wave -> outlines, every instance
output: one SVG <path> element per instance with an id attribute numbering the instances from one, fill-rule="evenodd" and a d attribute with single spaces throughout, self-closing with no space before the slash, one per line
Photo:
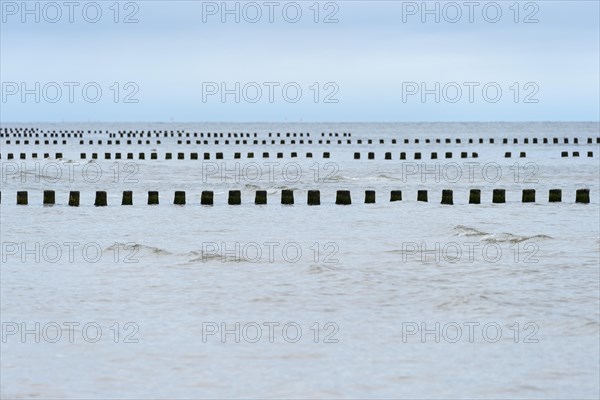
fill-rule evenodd
<path id="1" fill-rule="evenodd" d="M 203 262 L 215 260 L 218 260 L 222 258 L 221 254 L 209 253 L 205 253 L 201 250 L 195 250 L 187 253 L 186 255 L 188 258 L 193 257 L 188 260 L 191 262 Z"/>
<path id="2" fill-rule="evenodd" d="M 206 252 L 199 250 L 194 250 L 182 253 L 174 253 L 162 248 L 136 243 L 123 243 L 117 242 L 106 248 L 104 251 L 121 251 L 124 256 L 128 254 L 135 257 L 146 256 L 151 256 L 155 257 L 160 256 L 174 256 L 171 258 L 176 259 L 185 260 L 192 263 L 216 261 L 220 261 L 224 263 L 235 262 L 255 262 L 255 260 L 245 258 L 237 255 L 225 254 L 219 250 Z"/>
<path id="3" fill-rule="evenodd" d="M 491 234 L 487 237 L 482 240 L 489 243 L 518 243 L 527 241 L 552 239 L 552 237 L 547 235 L 542 235 L 524 236 L 516 235 L 509 233 L 502 233 L 498 234 Z"/>
<path id="4" fill-rule="evenodd" d="M 342 176 L 336 175 L 331 177 L 322 178 L 324 181 L 329 183 L 334 182 L 354 182 L 365 178 L 357 177 Z"/>
<path id="5" fill-rule="evenodd" d="M 285 190 L 299 190 L 299 188 L 286 185 L 274 185 L 276 186 L 272 186 L 267 189 L 267 190 L 270 194 L 272 190 L 274 194 L 276 191 Z"/>
<path id="6" fill-rule="evenodd" d="M 259 190 L 262 188 L 258 185 L 252 184 L 245 184 L 244 187 L 244 189 L 249 190 Z"/>
<path id="7" fill-rule="evenodd" d="M 119 243 L 117 242 L 105 249 L 105 251 L 123 250 L 124 252 L 135 251 L 137 255 L 146 255 L 144 254 L 163 256 L 170 255 L 174 254 L 166 250 L 161 248 L 135 243 Z"/>
<path id="8" fill-rule="evenodd" d="M 378 177 L 376 178 L 387 179 L 385 180 L 399 181 L 403 179 L 397 177 L 391 176 L 384 174 L 380 174 L 376 176 Z"/>
<path id="9" fill-rule="evenodd" d="M 476 236 L 483 236 L 488 235 L 488 233 L 477 230 L 477 229 L 461 225 L 457 225 L 453 230 L 455 231 L 455 235 L 460 236 L 469 236 L 467 237 Z"/>
<path id="10" fill-rule="evenodd" d="M 478 229 L 470 227 L 459 225 L 453 229 L 456 236 L 476 237 L 480 237 L 482 242 L 493 243 L 518 243 L 533 240 L 539 240 L 554 239 L 550 236 L 541 234 L 530 236 L 517 235 L 510 233 L 489 233 L 477 230 Z"/>

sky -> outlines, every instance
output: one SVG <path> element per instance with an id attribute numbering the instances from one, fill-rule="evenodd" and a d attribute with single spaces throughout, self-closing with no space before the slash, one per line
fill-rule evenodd
<path id="1" fill-rule="evenodd" d="M 347 1 L 125 1 L 84 1 L 28 2 L 0 0 L 0 122 L 277 122 L 549 121 L 600 121 L 600 10 L 598 1 Z"/>

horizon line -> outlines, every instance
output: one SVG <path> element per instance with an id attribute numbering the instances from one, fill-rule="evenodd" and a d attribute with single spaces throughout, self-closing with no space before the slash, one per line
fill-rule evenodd
<path id="1" fill-rule="evenodd" d="M 96 123 L 100 124 L 105 123 L 142 124 L 237 124 L 372 124 L 376 123 L 389 124 L 399 124 L 448 123 L 456 124 L 465 123 L 596 123 L 600 124 L 600 119 L 598 120 L 531 120 L 527 121 L 511 120 L 465 121 L 445 121 L 441 120 L 437 121 L 282 121 L 188 121 L 10 121 L 6 122 L 0 121 L 0 125 L 15 124 L 91 124 Z"/>

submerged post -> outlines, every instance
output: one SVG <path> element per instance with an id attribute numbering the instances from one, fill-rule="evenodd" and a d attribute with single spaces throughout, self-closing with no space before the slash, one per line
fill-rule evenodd
<path id="1" fill-rule="evenodd" d="M 281 195 L 281 204 L 286 205 L 293 205 L 294 201 L 293 190 L 285 189 L 287 190 L 282 190 Z"/>
<path id="2" fill-rule="evenodd" d="M 451 190 L 442 190 L 442 195 L 441 204 L 452 205 L 453 205 L 453 191 Z"/>
<path id="3" fill-rule="evenodd" d="M 159 203 L 159 192 L 157 191 L 149 191 L 148 194 L 148 200 L 147 204 L 150 205 L 158 205 Z"/>
<path id="4" fill-rule="evenodd" d="M 43 194 L 43 204 L 46 205 L 54 205 L 55 203 L 55 191 L 51 190 L 45 190 Z"/>
<path id="5" fill-rule="evenodd" d="M 201 205 L 211 205 L 212 207 L 214 200 L 214 195 L 213 191 L 203 191 L 201 194 Z"/>
<path id="6" fill-rule="evenodd" d="M 186 195 L 185 191 L 175 191 L 174 198 L 174 205 L 185 205 L 186 203 Z"/>
<path id="7" fill-rule="evenodd" d="M 68 205 L 78 207 L 80 204 L 80 192 L 78 191 L 70 191 Z"/>
<path id="8" fill-rule="evenodd" d="M 350 205 L 351 203 L 351 195 L 349 190 L 338 190 L 336 194 L 336 205 Z"/>
<path id="9" fill-rule="evenodd" d="M 131 191 L 123 191 L 122 197 L 122 201 L 121 205 L 133 205 L 133 201 L 132 196 L 133 198 L 133 192 Z"/>
<path id="10" fill-rule="evenodd" d="M 96 191 L 95 203 L 93 204 L 96 206 L 107 206 L 107 192 L 105 191 Z"/>
<path id="11" fill-rule="evenodd" d="M 590 193 L 589 195 L 590 190 L 588 189 L 577 189 L 576 194 L 576 203 L 581 203 L 586 204 L 590 203 Z"/>
<path id="12" fill-rule="evenodd" d="M 376 203 L 376 192 L 373 190 L 368 190 L 366 191 L 365 192 L 365 204 L 372 204 Z"/>
<path id="13" fill-rule="evenodd" d="M 480 204 L 481 192 L 481 190 L 479 189 L 472 189 L 470 190 L 469 199 L 469 204 Z"/>
<path id="14" fill-rule="evenodd" d="M 28 203 L 28 192 L 26 191 L 18 191 L 17 194 L 17 205 L 27 205 Z"/>
<path id="15" fill-rule="evenodd" d="M 318 190 L 309 190 L 307 196 L 307 204 L 310 205 L 320 205 L 320 191 Z"/>
<path id="16" fill-rule="evenodd" d="M 550 189 L 549 192 L 549 202 L 562 202 L 562 190 L 560 189 Z"/>
<path id="17" fill-rule="evenodd" d="M 267 191 L 265 190 L 257 190 L 255 196 L 255 204 L 258 205 L 263 205 L 267 204 Z"/>
<path id="18" fill-rule="evenodd" d="M 522 194 L 522 202 L 525 203 L 535 202 L 535 190 L 533 189 L 523 189 Z"/>
<path id="19" fill-rule="evenodd" d="M 230 190 L 229 193 L 228 200 L 228 204 L 231 205 L 240 205 L 241 203 L 241 191 L 237 190 Z"/>
<path id="20" fill-rule="evenodd" d="M 495 203 L 505 203 L 505 189 L 494 189 L 493 192 L 493 197 L 492 202 Z"/>

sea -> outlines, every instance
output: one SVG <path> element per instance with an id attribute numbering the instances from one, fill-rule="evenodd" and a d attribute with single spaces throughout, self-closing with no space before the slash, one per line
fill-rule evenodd
<path id="1" fill-rule="evenodd" d="M 44 398 L 49 399 L 416 398 L 431 399 L 474 398 L 597 399 L 600 394 L 600 134 L 599 122 L 533 123 L 112 123 L 5 124 L 1 125 L 1 216 L 0 315 L 2 325 L 0 390 L 2 399 Z M 319 205 L 307 205 L 309 190 L 321 193 Z M 106 191 L 107 206 L 95 206 L 97 191 Z M 336 204 L 340 191 L 349 191 L 351 204 Z M 255 205 L 256 191 L 266 191 L 267 204 Z M 69 206 L 70 192 L 80 192 L 80 206 Z M 133 205 L 121 205 L 124 190 L 132 192 Z M 240 191 L 240 205 L 230 205 L 230 191 Z M 27 191 L 27 205 L 17 205 L 17 192 Z M 212 192 L 213 204 L 201 204 L 202 192 Z M 561 189 L 560 201 L 549 201 L 550 190 Z M 158 192 L 158 204 L 148 206 L 149 192 Z M 175 203 L 175 192 L 185 192 L 185 205 Z M 54 191 L 55 199 L 45 202 L 44 191 Z"/>

